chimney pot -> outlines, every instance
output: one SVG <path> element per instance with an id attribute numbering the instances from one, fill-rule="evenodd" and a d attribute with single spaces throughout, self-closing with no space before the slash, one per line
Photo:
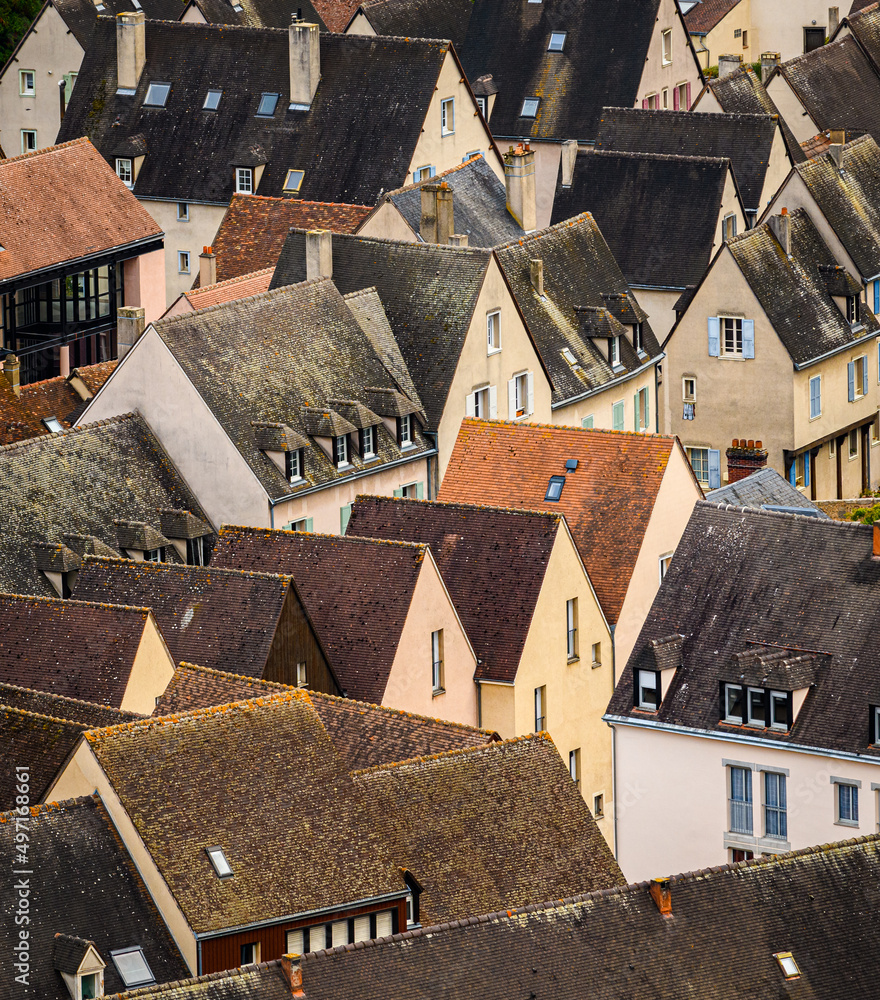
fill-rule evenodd
<path id="1" fill-rule="evenodd" d="M 530 275 L 531 283 L 538 295 L 543 297 L 544 293 L 544 271 L 542 259 L 532 259 L 530 262 Z"/>
<path id="2" fill-rule="evenodd" d="M 671 884 L 669 878 L 656 878 L 651 880 L 649 891 L 652 898 L 662 916 L 668 918 L 672 917 Z"/>
<path id="3" fill-rule="evenodd" d="M 575 166 L 578 148 L 578 144 L 577 140 L 565 140 L 562 145 L 562 186 L 566 188 L 572 185 Z"/>
<path id="4" fill-rule="evenodd" d="M 7 354 L 3 361 L 2 369 L 3 373 L 10 385 L 14 394 L 19 397 L 21 391 L 20 380 L 20 362 L 17 356 L 13 354 Z"/>
<path id="5" fill-rule="evenodd" d="M 467 234 L 452 234 L 449 239 L 449 243 L 451 246 L 466 247 L 469 245 L 469 238 Z"/>
<path id="6" fill-rule="evenodd" d="M 310 230 L 306 234 L 306 280 L 310 281 L 319 278 L 331 278 L 333 273 L 332 250 L 332 234 L 330 230 Z"/>
<path id="7" fill-rule="evenodd" d="M 118 13 L 116 25 L 117 59 L 117 89 L 133 91 L 136 89 L 145 64 L 145 15 L 143 11 Z"/>
<path id="8" fill-rule="evenodd" d="M 535 174 L 534 153 L 529 150 L 527 144 L 525 149 L 519 143 L 516 149 L 512 149 L 504 157 L 506 191 L 507 195 L 507 208 L 525 232 L 533 232 L 537 227 L 537 200 Z"/>
<path id="9" fill-rule="evenodd" d="M 205 246 L 199 260 L 199 279 L 200 287 L 204 287 L 217 283 L 217 261 L 212 248 L 213 247 Z"/>
<path id="10" fill-rule="evenodd" d="M 728 483 L 732 484 L 746 477 L 755 471 L 766 466 L 768 459 L 768 452 L 764 450 L 760 440 L 734 439 L 731 446 L 726 452 L 728 471 Z"/>
<path id="11" fill-rule="evenodd" d="M 755 446 L 757 450 L 762 450 L 763 448 L 763 444 L 761 440 L 758 440 L 755 442 Z"/>
<path id="12" fill-rule="evenodd" d="M 317 24 L 308 23 L 295 19 L 289 26 L 289 57 L 290 103 L 304 109 L 310 108 L 316 92 L 320 76 L 320 51 L 319 28 Z"/>
<path id="13" fill-rule="evenodd" d="M 873 558 L 880 559 L 880 523 L 875 522 L 873 526 L 873 547 L 872 552 Z"/>
<path id="14" fill-rule="evenodd" d="M 718 78 L 721 79 L 735 72 L 741 68 L 742 64 L 742 56 L 738 54 L 725 54 L 719 56 L 718 65 Z"/>
<path id="15" fill-rule="evenodd" d="M 117 312 L 117 353 L 120 361 L 143 335 L 146 325 L 145 318 L 145 311 L 143 307 L 120 307 Z"/>

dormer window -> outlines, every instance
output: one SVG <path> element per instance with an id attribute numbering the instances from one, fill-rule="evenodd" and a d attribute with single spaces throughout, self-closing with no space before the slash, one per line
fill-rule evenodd
<path id="1" fill-rule="evenodd" d="M 641 322 L 634 324 L 633 331 L 633 344 L 635 351 L 639 354 L 644 354 L 643 331 L 643 324 Z"/>
<path id="2" fill-rule="evenodd" d="M 208 89 L 203 106 L 203 110 L 214 111 L 218 109 L 223 90 L 215 89 Z"/>
<path id="3" fill-rule="evenodd" d="M 539 98 L 530 97 L 525 99 L 523 102 L 521 113 L 521 117 L 528 118 L 534 118 L 536 117 L 540 101 Z"/>
<path id="4" fill-rule="evenodd" d="M 659 707 L 661 695 L 660 671 L 637 669 L 636 674 L 636 684 L 635 701 L 638 708 L 648 711 L 656 711 Z"/>
<path id="5" fill-rule="evenodd" d="M 110 952 L 110 956 L 121 978 L 126 989 L 148 985 L 155 982 L 155 978 L 146 960 L 143 950 L 139 945 Z"/>
<path id="6" fill-rule="evenodd" d="M 616 336 L 611 338 L 609 344 L 609 360 L 612 368 L 621 367 L 620 352 L 620 336 Z"/>
<path id="7" fill-rule="evenodd" d="M 256 116 L 263 117 L 273 117 L 280 97 L 279 93 L 262 93 Z"/>
<path id="8" fill-rule="evenodd" d="M 724 683 L 723 688 L 723 722 L 759 728 L 768 728 L 786 732 L 790 729 L 792 716 L 792 693 L 730 683 Z"/>
<path id="9" fill-rule="evenodd" d="M 171 83 L 164 83 L 150 82 L 146 97 L 144 101 L 144 106 L 153 107 L 164 107 L 171 88 Z"/>
<path id="10" fill-rule="evenodd" d="M 304 171 L 290 169 L 287 173 L 283 188 L 284 193 L 296 193 L 300 190 L 304 177 Z"/>
<path id="11" fill-rule="evenodd" d="M 377 429 L 374 425 L 360 429 L 360 451 L 362 459 L 367 459 L 375 457 L 377 453 Z"/>
<path id="12" fill-rule="evenodd" d="M 548 51 L 553 52 L 563 52 L 567 32 L 555 31 L 551 33 L 548 47 Z"/>
<path id="13" fill-rule="evenodd" d="M 216 847 L 207 848 L 206 852 L 216 873 L 221 879 L 230 878 L 233 876 L 233 872 L 222 848 L 223 847 Z"/>
<path id="14" fill-rule="evenodd" d="M 304 478 L 304 453 L 302 449 L 292 451 L 285 452 L 285 472 L 288 482 L 292 483 L 300 481 Z"/>
<path id="15" fill-rule="evenodd" d="M 412 417 L 411 413 L 397 418 L 397 435 L 399 447 L 405 449 L 413 447 L 413 438 Z"/>
<path id="16" fill-rule="evenodd" d="M 341 435 L 333 438 L 333 461 L 337 468 L 347 467 L 349 464 L 349 442 L 348 435 Z"/>
<path id="17" fill-rule="evenodd" d="M 164 547 L 158 547 L 158 548 L 144 551 L 144 561 L 153 562 L 166 562 L 166 551 Z"/>
<path id="18" fill-rule="evenodd" d="M 858 296 L 852 295 L 846 296 L 846 311 L 847 321 L 852 325 L 860 323 L 860 300 Z"/>
<path id="19" fill-rule="evenodd" d="M 253 168 L 239 167 L 236 170 L 235 182 L 236 180 L 236 193 L 251 194 L 254 192 L 253 176 Z"/>
<path id="20" fill-rule="evenodd" d="M 116 158 L 115 167 L 117 175 L 126 187 L 133 188 L 133 177 L 132 160 L 129 158 Z"/>

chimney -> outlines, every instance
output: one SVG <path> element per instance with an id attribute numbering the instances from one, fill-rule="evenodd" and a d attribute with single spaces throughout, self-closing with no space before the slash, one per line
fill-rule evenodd
<path id="1" fill-rule="evenodd" d="M 839 7 L 835 6 L 828 9 L 828 18 L 829 22 L 828 27 L 828 37 L 831 38 L 837 30 L 839 26 Z"/>
<path id="2" fill-rule="evenodd" d="M 316 92 L 320 76 L 320 55 L 319 28 L 317 24 L 303 22 L 295 16 L 289 28 L 290 107 L 295 110 L 306 110 L 310 108 Z"/>
<path id="3" fill-rule="evenodd" d="M 543 297 L 544 293 L 544 271 L 542 259 L 530 259 L 530 278 L 532 286 L 539 296 Z"/>
<path id="4" fill-rule="evenodd" d="M 310 281 L 319 278 L 331 278 L 333 273 L 332 246 L 332 231 L 320 229 L 306 232 L 306 280 Z"/>
<path id="5" fill-rule="evenodd" d="M 3 361 L 2 368 L 3 374 L 10 385 L 15 395 L 19 396 L 21 391 L 20 382 L 20 362 L 16 355 L 10 353 L 6 355 Z"/>
<path id="6" fill-rule="evenodd" d="M 776 52 L 765 52 L 760 55 L 761 73 L 761 80 L 766 85 L 770 75 L 780 62 L 780 53 Z"/>
<path id="7" fill-rule="evenodd" d="M 844 129 L 831 129 L 829 132 L 829 136 L 831 144 L 842 145 L 846 143 L 846 133 Z"/>
<path id="8" fill-rule="evenodd" d="M 722 79 L 742 68 L 742 56 L 738 54 L 726 54 L 719 56 L 718 65 L 718 78 Z"/>
<path id="9" fill-rule="evenodd" d="M 469 238 L 467 234 L 454 234 L 449 237 L 449 246 L 467 247 L 469 244 Z"/>
<path id="10" fill-rule="evenodd" d="M 573 177 L 578 149 L 578 144 L 577 140 L 567 140 L 562 143 L 562 152 L 561 156 L 562 164 L 562 186 L 565 188 L 571 187 L 573 181 Z"/>
<path id="11" fill-rule="evenodd" d="M 790 220 L 787 208 L 783 207 L 779 216 L 771 216 L 768 221 L 771 229 L 787 256 L 791 256 L 791 243 Z"/>
<path id="12" fill-rule="evenodd" d="M 728 483 L 732 484 L 745 478 L 754 472 L 766 466 L 768 459 L 768 452 L 762 448 L 762 440 L 733 439 L 731 447 L 726 452 L 728 471 Z"/>
<path id="13" fill-rule="evenodd" d="M 117 46 L 117 91 L 127 91 L 133 93 L 136 89 L 145 64 L 145 15 L 143 10 L 117 14 L 116 32 Z"/>
<path id="14" fill-rule="evenodd" d="M 293 995 L 304 995 L 302 987 L 303 983 L 303 978 L 301 964 L 301 956 L 294 954 L 283 954 L 281 961 L 283 976 Z"/>
<path id="15" fill-rule="evenodd" d="M 666 918 L 672 918 L 671 887 L 670 879 L 666 878 L 656 878 L 651 880 L 649 888 L 650 894 L 656 905 L 661 915 Z"/>
<path id="16" fill-rule="evenodd" d="M 421 189 L 421 205 L 420 236 L 424 242 L 447 245 L 454 231 L 453 191 L 445 181 L 441 183 L 424 185 Z"/>
<path id="17" fill-rule="evenodd" d="M 143 307 L 120 307 L 117 312 L 117 354 L 120 361 L 135 344 L 144 332 L 146 324 L 145 319 L 145 311 Z"/>
<path id="18" fill-rule="evenodd" d="M 449 239 L 454 233 L 453 208 L 453 191 L 445 181 L 442 181 L 436 193 L 437 244 L 448 245 Z"/>
<path id="19" fill-rule="evenodd" d="M 875 522 L 873 526 L 873 545 L 872 556 L 876 559 L 880 559 L 880 523 Z"/>
<path id="20" fill-rule="evenodd" d="M 212 247 L 205 246 L 202 253 L 199 258 L 199 280 L 201 288 L 217 283 L 217 260 Z"/>
<path id="21" fill-rule="evenodd" d="M 520 142 L 515 149 L 512 145 L 504 156 L 506 189 L 507 193 L 507 208 L 525 232 L 536 231 L 537 225 L 536 188 L 534 155 L 527 142 L 524 147 Z"/>

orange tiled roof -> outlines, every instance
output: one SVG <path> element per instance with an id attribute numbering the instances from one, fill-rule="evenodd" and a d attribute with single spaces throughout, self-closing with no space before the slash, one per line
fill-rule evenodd
<path id="1" fill-rule="evenodd" d="M 60 376 L 22 386 L 20 399 L 23 406 L 43 432 L 47 429 L 39 422 L 45 417 L 56 417 L 64 428 L 71 427 L 86 402 L 71 384 L 72 378 L 78 377 L 86 388 L 90 397 L 95 395 L 119 363 L 115 360 L 77 368 L 68 377 Z"/>
<path id="2" fill-rule="evenodd" d="M 46 429 L 40 422 L 25 406 L 20 397 L 15 394 L 5 376 L 0 371 L 0 446 L 10 444 L 37 436 L 46 433 Z"/>
<path id="3" fill-rule="evenodd" d="M 329 32 L 343 32 L 360 5 L 361 0 L 313 0 L 313 6 L 324 22 Z"/>
<path id="4" fill-rule="evenodd" d="M 0 277 L 0 281 L 153 237 L 161 237 L 161 230 L 88 139 L 83 138 L 0 162 Z"/>
<path id="5" fill-rule="evenodd" d="M 465 419 L 462 424 L 438 497 L 440 501 L 503 505 L 564 513 L 608 621 L 617 622 L 674 442 L 672 437 L 566 427 Z M 544 501 L 549 479 L 553 474 L 567 477 L 558 503 Z M 578 469 L 566 476 L 567 459 L 578 459 Z"/>
<path id="6" fill-rule="evenodd" d="M 118 364 L 117 359 L 77 368 L 70 374 L 78 376 L 88 390 L 92 395 L 96 394 L 113 372 Z"/>
<path id="7" fill-rule="evenodd" d="M 274 271 L 274 267 L 269 267 L 262 270 L 232 278 L 201 288 L 193 289 L 185 295 L 193 307 L 197 310 L 239 299 L 249 297 L 268 290 Z"/>

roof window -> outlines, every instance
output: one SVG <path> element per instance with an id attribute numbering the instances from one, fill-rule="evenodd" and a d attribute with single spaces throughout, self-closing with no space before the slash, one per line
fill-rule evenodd
<path id="1" fill-rule="evenodd" d="M 548 51 L 553 52 L 562 52 L 564 47 L 567 32 L 555 31 L 551 33 L 548 47 Z"/>
<path id="2" fill-rule="evenodd" d="M 563 487 L 565 483 L 565 476 L 552 476 L 549 481 L 547 490 L 545 496 L 545 500 L 550 501 L 559 501 Z"/>
<path id="3" fill-rule="evenodd" d="M 171 87 L 170 83 L 161 83 L 151 82 L 148 88 L 147 94 L 144 103 L 145 106 L 164 107 L 166 103 Z"/>
<path id="4" fill-rule="evenodd" d="M 521 113 L 521 117 L 535 118 L 538 110 L 540 98 L 525 98 L 523 102 Z"/>
<path id="5" fill-rule="evenodd" d="M 138 946 L 133 946 L 128 948 L 111 951 L 110 956 L 121 978 L 126 989 L 155 983 L 155 978 L 145 958 L 142 947 Z"/>
<path id="6" fill-rule="evenodd" d="M 218 847 L 205 848 L 208 856 L 217 874 L 221 878 L 229 878 L 233 876 L 233 872 L 222 848 Z"/>
<path id="7" fill-rule="evenodd" d="M 203 110 L 217 111 L 222 94 L 222 90 L 216 89 L 208 89 L 203 106 Z"/>
<path id="8" fill-rule="evenodd" d="M 277 93 L 262 93 L 257 113 L 257 116 L 266 117 L 271 117 L 274 115 L 280 95 Z"/>
<path id="9" fill-rule="evenodd" d="M 287 173 L 283 188 L 284 193 L 294 193 L 299 192 L 304 176 L 304 171 L 291 169 Z"/>
<path id="10" fill-rule="evenodd" d="M 786 979 L 793 979 L 800 976 L 800 970 L 791 952 L 782 952 L 774 955 L 782 970 Z"/>
<path id="11" fill-rule="evenodd" d="M 42 419 L 42 423 L 50 433 L 57 433 L 63 430 L 63 428 L 56 416 L 49 416 Z"/>

